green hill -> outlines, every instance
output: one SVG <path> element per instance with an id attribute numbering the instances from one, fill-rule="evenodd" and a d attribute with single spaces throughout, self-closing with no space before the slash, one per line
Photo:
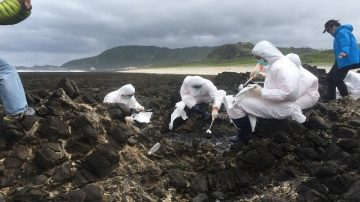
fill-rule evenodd
<path id="1" fill-rule="evenodd" d="M 248 42 L 244 43 L 241 42 L 236 44 L 226 44 L 218 47 L 213 50 L 208 56 L 206 61 L 209 65 L 212 64 L 234 64 L 232 65 L 241 64 L 250 64 L 255 62 L 255 59 L 251 52 L 251 51 L 254 46 L 254 44 Z M 306 47 L 304 48 L 297 48 L 291 47 L 289 48 L 279 47 L 279 50 L 285 55 L 289 53 L 295 53 L 299 55 L 303 63 L 332 63 L 334 59 L 333 58 L 333 54 L 332 50 L 319 50 Z"/>
<path id="2" fill-rule="evenodd" d="M 251 64 L 255 63 L 255 59 L 251 53 L 251 51 L 254 45 L 249 42 L 241 42 L 234 44 L 226 44 L 221 46 L 211 47 L 193 47 L 173 49 L 153 46 L 121 46 L 109 49 L 98 55 L 97 56 L 74 60 L 68 62 L 62 65 L 61 68 L 72 69 L 84 69 L 109 70 L 120 69 L 128 67 L 151 67 L 168 66 L 201 65 L 232 65 Z M 288 48 L 281 47 L 279 48 L 284 54 L 293 53 L 299 54 L 303 63 L 318 64 L 329 64 L 333 62 L 333 55 L 332 50 L 319 50 L 306 47 L 302 48 L 296 48 L 292 47 Z"/>
<path id="3" fill-rule="evenodd" d="M 105 51 L 97 56 L 81 59 L 69 61 L 61 66 L 62 68 L 85 69 L 95 68 L 96 69 L 116 69 L 134 66 L 139 67 L 159 66 L 164 65 L 174 65 L 186 63 L 191 62 L 198 62 L 206 59 L 207 55 L 215 48 L 213 47 L 194 47 L 174 49 L 156 47 L 154 46 L 119 46 Z"/>

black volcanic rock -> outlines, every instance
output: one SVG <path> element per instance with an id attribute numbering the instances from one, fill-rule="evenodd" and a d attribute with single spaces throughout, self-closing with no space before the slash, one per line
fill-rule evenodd
<path id="1" fill-rule="evenodd" d="M 75 81 L 65 78 L 58 83 L 57 87 L 60 88 L 64 89 L 64 90 L 69 97 L 73 99 L 79 96 L 79 91 L 80 91 Z"/>
<path id="2" fill-rule="evenodd" d="M 198 116 L 189 113 L 190 119 L 177 122 L 179 130 L 168 131 L 168 123 L 175 104 L 180 100 L 179 90 L 185 75 L 160 75 L 109 73 L 65 73 L 55 74 L 46 73 L 42 74 L 21 74 L 27 94 L 34 98 L 33 106 L 36 110 L 38 116 L 28 117 L 22 122 L 14 124 L 0 124 L 0 179 L 0 186 L 4 192 L 0 197 L 7 201 L 122 201 L 164 201 L 169 195 L 173 201 L 209 200 L 236 201 L 267 200 L 272 201 L 359 201 L 358 190 L 360 160 L 359 115 L 360 102 L 345 98 L 326 103 L 320 103 L 304 112 L 309 119 L 303 125 L 289 120 L 258 119 L 254 137 L 248 145 L 229 143 L 229 137 L 236 133 L 236 129 L 229 121 L 227 117 L 217 119 L 214 123 L 211 137 L 204 132 L 210 125 Z M 118 104 L 101 104 L 104 95 L 127 83 L 132 83 L 136 88 L 136 98 L 146 109 L 153 108 L 154 112 L 150 124 L 136 123 L 129 125 L 125 124 L 123 118 L 127 115 Z M 238 85 L 246 79 L 248 74 L 223 73 L 216 80 L 219 88 L 235 92 Z M 81 90 L 76 99 L 71 99 L 63 89 L 56 87 L 56 83 L 64 77 L 74 81 Z M 148 151 L 158 141 L 161 148 L 149 156 Z M 87 95 L 97 98 L 96 102 L 90 104 L 83 99 Z M 324 72 L 315 69 L 313 71 L 322 78 Z M 216 76 L 203 76 L 213 81 Z M 40 96 L 39 91 L 45 91 Z"/>
<path id="3" fill-rule="evenodd" d="M 111 146 L 107 145 L 100 145 L 99 147 L 95 149 L 92 153 L 87 156 L 85 160 L 85 165 L 88 170 L 100 178 L 107 177 L 118 164 L 119 162 L 119 156 L 118 154 Z"/>
<path id="4" fill-rule="evenodd" d="M 185 177 L 184 176 L 183 172 L 179 169 L 173 169 L 168 171 L 168 177 L 171 185 L 178 189 L 181 189 L 186 187 L 187 183 L 187 181 Z"/>
<path id="5" fill-rule="evenodd" d="M 59 139 L 67 139 L 70 135 L 69 127 L 67 126 L 61 118 L 53 116 L 47 116 L 41 125 L 40 129 L 40 133 L 51 141 L 55 141 Z"/>

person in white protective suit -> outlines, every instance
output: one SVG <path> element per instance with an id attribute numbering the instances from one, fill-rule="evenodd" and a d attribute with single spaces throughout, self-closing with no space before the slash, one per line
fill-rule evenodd
<path id="1" fill-rule="evenodd" d="M 301 76 L 301 75 L 297 67 L 286 57 L 271 43 L 267 41 L 259 41 L 254 47 L 252 51 L 256 58 L 258 63 L 268 67 L 266 69 L 266 76 L 263 88 L 256 84 L 250 87 L 246 94 L 244 93 L 238 93 L 233 104 L 227 108 L 227 112 L 229 116 L 238 128 L 238 134 L 230 138 L 230 141 L 235 142 L 241 141 L 247 143 L 252 138 L 250 120 L 249 122 L 248 114 L 256 117 L 280 119 L 290 118 L 300 123 L 304 122 L 306 118 L 302 113 L 301 107 L 294 102 L 297 100 Z"/>
<path id="2" fill-rule="evenodd" d="M 224 98 L 226 96 L 226 92 L 223 90 L 218 90 L 215 86 L 210 80 L 203 78 L 199 76 L 187 76 L 184 80 L 180 90 L 181 99 L 185 104 L 185 106 L 201 114 L 204 119 L 209 119 L 210 117 L 208 112 L 201 108 L 200 104 L 205 103 L 213 103 L 211 116 L 214 118 L 216 118 L 218 114 L 218 111 L 220 108 Z"/>
<path id="3" fill-rule="evenodd" d="M 310 72 L 304 68 L 302 66 L 300 58 L 297 54 L 291 53 L 286 55 L 286 57 L 290 59 L 297 67 L 300 73 L 301 77 L 300 76 L 299 96 L 295 102 L 297 104 L 302 108 L 300 109 L 308 109 L 312 107 L 316 104 L 320 97 L 320 95 L 318 91 L 319 86 L 318 82 L 318 78 Z"/>
<path id="4" fill-rule="evenodd" d="M 187 107 L 194 110 L 202 115 L 204 119 L 209 119 L 210 117 L 209 113 L 205 111 L 205 110 L 201 108 L 200 104 L 205 103 L 209 103 L 213 102 L 212 111 L 211 116 L 212 114 L 213 119 L 218 116 L 218 112 L 221 106 L 223 100 L 227 93 L 223 90 L 218 90 L 215 86 L 210 80 L 203 78 L 199 76 L 187 76 L 184 80 L 180 90 L 180 94 L 183 101 Z"/>
<path id="5" fill-rule="evenodd" d="M 354 99 L 360 98 L 360 74 L 353 71 L 349 71 L 346 76 L 344 80 L 345 83 L 347 87 L 350 97 L 356 98 Z"/>
<path id="6" fill-rule="evenodd" d="M 135 90 L 134 86 L 130 84 L 126 84 L 117 90 L 111 92 L 106 95 L 103 101 L 103 103 L 120 103 L 123 110 L 127 111 L 132 114 L 132 110 L 140 111 L 144 111 L 144 107 L 139 104 L 135 98 L 134 93 L 135 95 Z M 132 123 L 134 122 L 133 117 L 129 116 L 125 117 L 125 119 L 126 123 Z"/>

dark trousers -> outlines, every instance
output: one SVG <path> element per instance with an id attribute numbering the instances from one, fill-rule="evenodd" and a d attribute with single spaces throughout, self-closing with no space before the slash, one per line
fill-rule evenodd
<path id="1" fill-rule="evenodd" d="M 202 108 L 205 108 L 206 106 L 206 104 L 202 103 L 201 104 L 197 104 L 192 107 L 192 111 L 193 110 L 198 113 L 202 115 L 203 117 L 204 118 L 208 118 L 209 114 L 207 111 Z"/>
<path id="2" fill-rule="evenodd" d="M 248 116 L 247 115 L 244 117 L 236 119 L 232 119 L 232 120 L 237 127 L 239 131 L 238 130 L 238 135 L 242 137 L 246 137 L 250 135 L 251 135 L 252 130 L 250 121 Z"/>
<path id="3" fill-rule="evenodd" d="M 334 64 L 331 69 L 327 75 L 327 98 L 330 99 L 336 99 L 336 88 L 338 88 L 340 95 L 343 97 L 348 95 L 348 90 L 344 80 L 349 70 L 353 69 L 360 68 L 360 64 L 355 64 L 347 66 L 341 69 L 338 68 L 337 63 L 334 63 Z"/>

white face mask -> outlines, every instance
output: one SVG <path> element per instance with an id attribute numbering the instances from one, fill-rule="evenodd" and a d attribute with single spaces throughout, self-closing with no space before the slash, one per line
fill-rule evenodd
<path id="1" fill-rule="evenodd" d="M 192 87 L 192 90 L 194 94 L 198 95 L 202 93 L 202 87 L 201 86 L 199 87 L 194 88 L 196 87 Z"/>
<path id="2" fill-rule="evenodd" d="M 122 95 L 122 98 L 125 100 L 130 100 L 131 99 L 133 95 Z"/>

